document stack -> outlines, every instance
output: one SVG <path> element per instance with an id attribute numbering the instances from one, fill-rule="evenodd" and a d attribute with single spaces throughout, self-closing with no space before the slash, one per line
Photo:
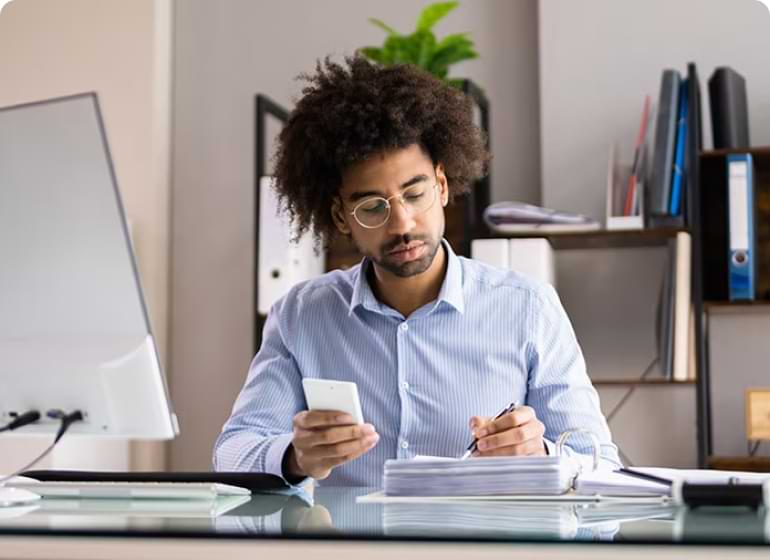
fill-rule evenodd
<path id="1" fill-rule="evenodd" d="M 485 209 L 483 216 L 485 222 L 492 232 L 500 234 L 525 235 L 536 233 L 575 232 L 590 230 L 596 230 L 600 228 L 599 222 L 583 215 L 549 209 L 524 203 L 507 201 L 493 204 Z"/>
<path id="2" fill-rule="evenodd" d="M 387 496 L 445 496 L 449 497 L 466 496 L 487 496 L 535 494 L 554 495 L 563 494 L 570 490 L 578 473 L 579 465 L 567 456 L 519 457 L 492 457 L 463 460 L 447 458 L 425 458 L 413 460 L 387 460 L 384 470 L 384 491 Z"/>

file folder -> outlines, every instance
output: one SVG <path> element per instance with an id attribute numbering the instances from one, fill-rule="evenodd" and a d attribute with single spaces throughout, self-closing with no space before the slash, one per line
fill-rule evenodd
<path id="1" fill-rule="evenodd" d="M 728 227 L 729 231 L 728 264 L 728 291 L 730 301 L 753 300 L 755 296 L 755 266 L 756 255 L 754 238 L 754 188 L 752 155 L 748 154 L 730 154 L 728 158 Z"/>

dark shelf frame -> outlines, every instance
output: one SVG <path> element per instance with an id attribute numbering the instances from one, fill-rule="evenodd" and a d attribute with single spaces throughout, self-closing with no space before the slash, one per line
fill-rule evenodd
<path id="1" fill-rule="evenodd" d="M 253 356 L 260 350 L 265 317 L 260 316 L 258 311 L 259 297 L 259 238 L 260 226 L 259 222 L 260 210 L 260 179 L 267 174 L 268 169 L 267 162 L 267 118 L 271 116 L 284 124 L 288 123 L 289 111 L 268 97 L 262 94 L 257 94 L 255 100 L 255 168 L 254 191 L 254 229 L 253 233 L 254 245 L 253 284 L 254 348 Z"/>

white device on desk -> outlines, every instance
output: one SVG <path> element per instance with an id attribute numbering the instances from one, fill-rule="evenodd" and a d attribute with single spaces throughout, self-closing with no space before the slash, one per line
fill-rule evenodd
<path id="1" fill-rule="evenodd" d="M 340 411 L 351 415 L 356 424 L 363 424 L 364 422 L 359 396 L 356 383 L 351 382 L 305 378 L 302 382 L 306 400 L 309 410 L 317 410 Z"/>
<path id="2" fill-rule="evenodd" d="M 9 430 L 14 421 L 33 413 L 40 419 L 19 427 L 15 434 L 52 436 L 60 434 L 146 439 L 172 439 L 178 432 L 149 319 L 96 95 L 92 93 L 0 108 L 0 311 L 0 431 Z M 18 457 L 18 469 L 38 460 L 54 447 L 41 440 L 39 457 Z M 0 481 L 0 504 L 17 499 L 22 490 L 5 488 Z"/>
<path id="3" fill-rule="evenodd" d="M 79 498 L 170 499 L 212 500 L 220 496 L 247 496 L 251 494 L 250 490 L 232 485 L 217 483 L 201 483 L 121 482 L 98 482 L 42 481 L 16 482 L 12 481 L 12 490 L 33 492 L 45 498 Z"/>

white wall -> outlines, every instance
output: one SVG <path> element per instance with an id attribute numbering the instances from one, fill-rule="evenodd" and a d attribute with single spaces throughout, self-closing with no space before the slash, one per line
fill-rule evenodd
<path id="1" fill-rule="evenodd" d="M 173 225 L 171 371 L 172 394 L 182 426 L 182 437 L 171 446 L 173 468 L 209 468 L 213 443 L 244 380 L 252 352 L 252 318 L 254 147 L 254 95 L 263 92 L 288 108 L 302 85 L 293 79 L 300 72 L 313 70 L 316 60 L 328 54 L 352 54 L 357 47 L 381 43 L 385 34 L 367 22 L 368 17 L 378 17 L 399 30 L 410 31 L 425 1 L 328 0 L 238 1 L 214 2 L 187 0 L 177 3 L 175 21 L 175 67 L 173 183 Z M 470 31 L 483 58 L 460 65 L 453 75 L 475 79 L 487 92 L 492 110 L 492 143 L 497 155 L 492 167 L 494 199 L 515 197 L 535 202 L 539 201 L 539 142 L 537 120 L 537 40 L 536 5 L 534 0 L 487 0 L 483 2 L 465 2 L 436 27 L 437 34 Z"/>
<path id="2" fill-rule="evenodd" d="M 767 70 L 770 52 L 770 12 L 755 0 L 539 0 L 540 47 L 542 199 L 546 206 L 588 214 L 603 220 L 605 179 L 609 144 L 617 141 L 629 161 L 644 96 L 649 93 L 656 102 L 660 77 L 663 68 L 685 70 L 687 61 L 696 61 L 700 75 L 706 148 L 711 145 L 707 81 L 716 65 L 731 65 L 747 79 L 752 144 L 770 146 L 770 74 Z M 565 305 L 572 318 L 593 375 L 614 377 L 639 376 L 654 352 L 653 323 L 655 299 L 662 268 L 661 250 L 636 249 L 623 251 L 586 251 L 565 253 L 557 262 L 557 280 Z M 637 463 L 682 465 L 695 464 L 695 396 L 693 387 L 639 387 L 613 426 L 617 441 Z M 605 410 L 620 397 L 621 389 L 601 389 Z"/>
<path id="3" fill-rule="evenodd" d="M 170 3 L 165 0 L 22 0 L 17 0 L 4 7 L 0 20 L 0 106 L 4 106 L 87 91 L 98 92 L 117 176 L 127 213 L 132 222 L 140 270 L 153 328 L 162 357 L 166 355 L 168 319 L 169 199 L 170 79 Z M 127 467 L 130 453 L 124 444 L 97 442 L 84 448 L 84 441 L 69 443 L 65 437 L 53 458 L 55 466 Z M 4 438 L 0 440 L 0 472 L 17 467 L 45 442 L 39 439 L 23 440 Z M 163 460 L 162 447 L 147 444 L 134 447 L 133 465 L 137 467 L 161 467 Z"/>

